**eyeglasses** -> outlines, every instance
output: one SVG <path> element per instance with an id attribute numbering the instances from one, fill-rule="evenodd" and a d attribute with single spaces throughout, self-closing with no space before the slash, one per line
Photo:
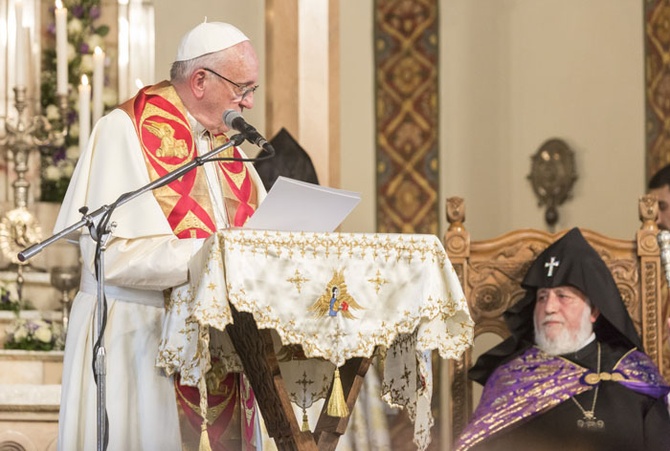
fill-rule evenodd
<path id="1" fill-rule="evenodd" d="M 237 90 L 237 94 L 240 99 L 241 100 L 251 93 L 255 92 L 260 85 L 245 86 L 241 84 L 235 82 L 221 75 L 215 71 L 211 69 L 204 67 L 202 69 L 213 74 L 227 82 L 233 85 Z"/>

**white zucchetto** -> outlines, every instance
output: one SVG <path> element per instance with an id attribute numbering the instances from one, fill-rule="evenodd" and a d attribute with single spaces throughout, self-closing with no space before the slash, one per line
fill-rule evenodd
<path id="1" fill-rule="evenodd" d="M 241 42 L 249 40 L 248 37 L 237 28 L 227 23 L 219 22 L 203 22 L 188 32 L 181 40 L 178 49 L 175 61 L 184 61 L 199 57 L 209 53 L 217 52 L 233 46 Z"/>

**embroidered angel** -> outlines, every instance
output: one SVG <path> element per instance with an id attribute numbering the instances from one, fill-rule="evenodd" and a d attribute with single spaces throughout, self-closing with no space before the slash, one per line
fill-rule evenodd
<path id="1" fill-rule="evenodd" d="M 324 294 L 317 299 L 316 302 L 309 307 L 309 311 L 314 312 L 318 318 L 323 316 L 335 317 L 340 312 L 346 319 L 356 319 L 351 310 L 364 309 L 353 298 L 348 292 L 342 271 L 336 271 L 327 286 Z"/>

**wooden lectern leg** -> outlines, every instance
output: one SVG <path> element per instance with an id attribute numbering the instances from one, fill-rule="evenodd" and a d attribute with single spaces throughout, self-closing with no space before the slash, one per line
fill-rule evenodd
<path id="1" fill-rule="evenodd" d="M 273 438 L 280 451 L 334 451 L 339 439 L 345 431 L 349 420 L 348 416 L 344 418 L 331 417 L 327 415 L 327 399 L 313 434 L 309 431 L 301 431 L 282 377 L 275 353 L 270 330 L 259 330 L 252 315 L 244 312 L 238 312 L 231 304 L 233 323 L 225 327 L 244 367 L 244 371 L 252 386 L 269 435 Z M 355 358 L 347 361 L 340 369 L 340 376 L 344 395 L 349 411 L 352 411 L 363 384 L 363 380 L 371 362 L 370 358 Z"/>
<path id="2" fill-rule="evenodd" d="M 340 369 L 340 376 L 344 394 L 349 412 L 353 410 L 356 400 L 362 387 L 364 378 L 369 368 L 371 362 L 371 358 L 354 358 L 347 361 Z M 328 416 L 326 412 L 329 397 L 327 398 L 314 431 L 314 436 L 318 443 L 318 447 L 320 451 L 326 451 L 335 450 L 340 437 L 345 431 L 349 421 L 350 416 L 342 418 Z"/>
<path id="3" fill-rule="evenodd" d="M 247 377 L 253 389 L 269 435 L 274 439 L 279 451 L 309 451 L 318 449 L 310 431 L 302 432 L 297 421 L 288 395 L 286 391 L 275 354 L 270 331 L 266 330 L 259 330 L 251 313 L 239 312 L 231 305 L 234 323 L 225 327 L 242 362 Z"/>

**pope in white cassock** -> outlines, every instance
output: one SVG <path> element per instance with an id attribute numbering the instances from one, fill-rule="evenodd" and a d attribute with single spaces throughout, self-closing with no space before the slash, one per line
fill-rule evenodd
<path id="1" fill-rule="evenodd" d="M 243 225 L 266 195 L 252 164 L 235 161 L 218 161 L 203 165 L 164 187 L 142 195 L 115 210 L 111 219 L 116 223 L 104 253 L 104 277 L 107 311 L 104 343 L 106 350 L 106 409 L 109 421 L 109 450 L 176 450 L 197 448 L 202 436 L 208 436 L 212 449 L 255 449 L 258 440 L 255 401 L 243 375 L 230 373 L 210 382 L 207 415 L 212 420 L 207 431 L 201 431 L 202 420 L 197 389 L 183 386 L 154 367 L 165 313 L 166 291 L 187 281 L 187 263 L 200 248 L 204 239 L 220 228 Z M 226 23 L 202 23 L 183 36 L 171 72 L 171 80 L 143 88 L 138 94 L 102 118 L 94 127 L 87 149 L 83 150 L 56 223 L 56 233 L 82 219 L 79 209 L 86 205 L 91 212 L 116 200 L 121 194 L 133 191 L 226 142 L 228 130 L 221 117 L 228 108 L 239 112 L 253 106 L 259 71 L 257 55 L 247 37 L 238 29 Z M 59 450 L 95 450 L 97 441 L 96 388 L 93 369 L 93 343 L 97 340 L 96 326 L 97 284 L 94 258 L 96 244 L 84 228 L 79 241 L 83 263 L 81 289 L 73 303 L 65 352 L 59 427 Z M 241 150 L 232 146 L 218 156 L 244 157 Z"/>

